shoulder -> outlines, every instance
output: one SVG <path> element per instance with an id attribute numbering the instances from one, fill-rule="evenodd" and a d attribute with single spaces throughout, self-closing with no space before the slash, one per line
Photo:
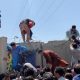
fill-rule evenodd
<path id="1" fill-rule="evenodd" d="M 74 75 L 73 80 L 80 80 L 80 74 L 75 76 Z"/>
<path id="2" fill-rule="evenodd" d="M 65 34 L 68 34 L 72 31 L 69 30 L 65 32 L 67 33 Z"/>

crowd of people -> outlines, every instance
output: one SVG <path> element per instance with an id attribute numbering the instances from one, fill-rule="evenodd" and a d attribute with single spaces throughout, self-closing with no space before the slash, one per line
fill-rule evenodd
<path id="1" fill-rule="evenodd" d="M 57 55 L 54 51 L 50 50 L 46 50 L 40 51 L 38 52 L 41 53 L 44 57 L 46 61 L 46 65 L 44 67 L 40 66 L 34 66 L 31 62 L 30 64 L 27 60 L 27 55 L 28 55 L 32 52 L 26 48 L 28 47 L 26 47 L 18 45 L 14 42 L 13 42 L 8 46 L 7 47 L 8 58 L 4 58 L 5 61 L 7 61 L 7 66 L 8 72 L 0 74 L 0 80 L 80 80 L 80 62 L 76 63 L 71 67 L 70 65 L 69 67 L 69 63 Z M 25 19 L 25 20 L 21 22 L 19 26 L 21 31 L 22 36 L 24 43 L 26 40 L 29 44 L 29 40 L 30 41 L 32 37 L 32 33 L 31 29 L 35 24 L 35 22 L 34 21 L 29 19 Z M 66 33 L 68 39 L 71 43 L 71 46 L 75 49 L 76 49 L 80 46 L 80 42 L 78 38 L 79 37 L 79 33 L 77 29 L 76 30 L 76 25 L 72 25 L 72 28 L 68 31 Z M 27 38 L 25 38 L 25 36 L 27 33 Z"/>
<path id="2" fill-rule="evenodd" d="M 23 56 L 26 56 L 22 58 L 22 54 L 26 53 L 28 56 L 29 52 L 28 49 L 25 47 L 17 45 L 15 42 L 13 42 L 9 45 L 12 46 L 7 48 L 9 52 L 9 59 L 11 54 L 11 56 L 12 56 L 10 60 L 11 64 L 9 64 L 8 70 L 9 71 L 3 74 L 0 74 L 0 80 L 80 80 L 80 62 L 79 62 L 75 64 L 74 65 L 73 67 L 69 67 L 69 66 L 68 62 L 64 60 L 60 57 L 59 58 L 58 54 L 51 50 L 49 50 L 39 51 L 39 53 L 43 54 L 44 57 L 46 61 L 46 65 L 44 67 L 40 66 L 36 66 L 32 65 L 33 64 L 26 61 L 27 56 L 25 55 Z"/>
<path id="3" fill-rule="evenodd" d="M 0 74 L 0 80 L 80 80 L 80 63 L 76 64 L 75 64 L 73 68 L 67 67 L 67 68 L 59 66 L 58 66 L 54 69 L 54 73 L 52 73 L 51 69 L 47 66 L 43 67 L 45 68 L 40 68 L 40 66 L 35 67 L 30 63 L 26 63 L 28 64 L 24 64 L 23 67 L 22 66 L 20 73 L 19 71 L 15 71 L 3 74 Z"/>

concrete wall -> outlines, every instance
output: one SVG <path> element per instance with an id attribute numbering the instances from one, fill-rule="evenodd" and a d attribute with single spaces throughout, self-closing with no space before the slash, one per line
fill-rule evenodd
<path id="1" fill-rule="evenodd" d="M 28 47 L 28 49 L 32 50 L 43 49 L 41 50 L 49 49 L 55 51 L 57 54 L 58 52 L 58 55 L 67 61 L 71 64 L 71 61 L 73 57 L 76 63 L 79 58 L 80 60 L 80 51 L 75 50 L 71 51 L 73 50 L 70 50 L 70 43 L 71 42 L 62 40 L 60 41 L 49 41 L 48 43 L 38 42 L 33 42 L 32 41 L 31 46 L 27 46 L 27 45 L 22 43 L 18 43 L 19 45 L 23 45 Z M 7 38 L 5 37 L 1 37 L 0 40 L 0 73 L 5 73 L 7 70 L 7 65 L 5 60 L 2 59 L 5 57 L 7 57 L 6 50 L 7 42 Z M 38 65 L 45 66 L 46 64 L 45 58 L 41 55 L 43 54 L 39 54 L 37 51 L 36 53 L 36 65 Z"/>
<path id="2" fill-rule="evenodd" d="M 73 57 L 74 59 L 74 61 L 77 62 L 78 60 L 79 58 L 80 60 L 80 51 L 74 50 L 72 51 L 70 48 L 70 42 L 68 41 L 63 40 L 59 41 L 50 41 L 47 43 L 37 42 L 32 44 L 34 49 L 40 48 L 39 49 L 41 48 L 41 43 L 42 45 L 43 50 L 48 49 L 55 51 L 57 54 L 58 52 L 58 55 L 64 59 L 70 64 L 71 64 Z M 42 62 L 41 57 L 42 59 L 41 54 L 36 53 L 36 64 L 38 65 L 42 65 Z M 43 66 L 47 65 L 46 64 L 44 57 L 43 58 Z"/>
<path id="3" fill-rule="evenodd" d="M 2 59 L 5 57 L 7 57 L 6 51 L 7 39 L 6 37 L 1 37 L 0 40 L 0 73 L 5 73 L 7 70 L 7 65 L 5 60 Z"/>
<path id="4" fill-rule="evenodd" d="M 73 57 L 76 63 L 79 58 L 80 60 L 80 51 L 73 50 L 75 51 L 70 50 L 70 42 L 68 41 L 62 40 L 60 41 L 49 41 L 48 43 L 38 42 L 32 42 L 30 47 L 28 48 L 32 50 L 32 49 L 37 50 L 37 49 L 41 49 L 41 44 L 42 46 L 42 48 L 43 50 L 48 49 L 55 51 L 57 54 L 58 52 L 58 55 L 67 61 L 69 61 L 67 62 L 71 64 L 72 59 Z M 45 58 L 41 56 L 43 55 L 39 54 L 38 53 L 37 51 L 36 54 L 36 65 L 41 65 L 45 66 L 46 65 Z M 20 45 L 25 45 L 23 43 Z M 43 59 L 43 60 L 42 61 L 42 59 Z"/>
<path id="5" fill-rule="evenodd" d="M 51 41 L 49 42 L 44 45 L 44 49 L 50 49 L 58 53 L 58 55 L 70 63 L 71 63 L 72 57 L 76 60 L 75 61 L 76 63 L 79 58 L 80 60 L 80 51 L 74 50 L 72 51 L 70 48 L 70 42 L 68 41 L 63 41 L 65 40 L 61 41 Z"/>
<path id="6" fill-rule="evenodd" d="M 35 50 L 36 52 L 36 66 L 40 65 L 41 66 L 45 66 L 46 62 L 43 56 L 41 55 L 43 54 L 39 54 L 36 50 L 38 49 L 39 51 L 41 47 L 41 44 L 45 44 L 42 42 L 31 42 L 31 46 L 28 45 L 23 43 L 17 43 L 20 45 L 25 46 L 30 50 Z"/>
<path id="7" fill-rule="evenodd" d="M 73 59 L 77 62 L 78 59 L 80 59 L 80 51 L 74 50 L 75 51 L 70 50 L 70 45 L 69 47 L 70 43 L 71 42 L 62 40 L 60 41 L 49 41 L 48 43 L 38 42 L 33 42 L 32 41 L 31 46 L 27 46 L 26 44 L 22 43 L 17 43 L 20 45 L 26 46 L 29 48 L 27 49 L 34 50 L 40 49 L 44 50 L 49 49 L 55 51 L 57 54 L 58 52 L 58 55 L 70 63 L 71 63 L 72 58 L 75 58 Z M 7 42 L 7 38 L 5 37 L 1 37 L 0 40 L 0 73 L 6 72 L 7 71 L 6 67 L 7 68 L 6 62 L 2 59 L 5 57 L 7 57 L 6 50 Z M 39 54 L 37 51 L 36 53 L 36 65 L 38 65 L 45 66 L 46 64 L 45 58 L 41 55 L 43 54 Z"/>

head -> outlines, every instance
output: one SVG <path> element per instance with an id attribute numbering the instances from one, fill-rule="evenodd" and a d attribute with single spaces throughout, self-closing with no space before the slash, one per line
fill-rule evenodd
<path id="1" fill-rule="evenodd" d="M 53 74 L 50 72 L 45 72 L 43 75 L 43 79 L 46 80 L 53 80 Z"/>
<path id="2" fill-rule="evenodd" d="M 77 49 L 78 47 L 79 46 L 75 43 L 72 44 L 73 49 Z"/>
<path id="3" fill-rule="evenodd" d="M 76 38 L 73 34 L 71 38 L 72 40 L 76 40 Z"/>
<path id="4" fill-rule="evenodd" d="M 28 25 L 30 26 L 34 26 L 35 24 L 35 22 L 31 20 L 30 20 Z"/>
<path id="5" fill-rule="evenodd" d="M 17 47 L 16 46 L 16 44 L 17 43 L 14 42 L 10 43 L 10 46 L 13 48 Z"/>
<path id="6" fill-rule="evenodd" d="M 34 70 L 31 68 L 26 68 L 28 69 L 24 71 L 24 76 L 33 76 L 34 78 Z"/>
<path id="7" fill-rule="evenodd" d="M 72 77 L 72 73 L 66 73 L 65 76 L 66 79 L 71 80 L 72 80 L 73 76 Z"/>
<path id="8" fill-rule="evenodd" d="M 76 29 L 76 25 L 72 25 L 72 29 Z"/>
<path id="9" fill-rule="evenodd" d="M 35 22 L 34 21 L 30 19 L 26 19 L 26 24 L 29 24 L 27 25 L 31 27 L 35 25 Z"/>
<path id="10" fill-rule="evenodd" d="M 46 72 L 50 72 L 51 70 L 49 66 L 46 66 L 43 70 Z"/>
<path id="11" fill-rule="evenodd" d="M 11 53 L 11 49 L 12 50 L 10 46 L 7 46 L 7 53 Z"/>
<path id="12" fill-rule="evenodd" d="M 79 74 L 80 74 L 80 64 L 75 64 L 73 69 L 74 73 L 74 75 Z"/>
<path id="13" fill-rule="evenodd" d="M 57 78 L 57 79 L 63 76 L 64 76 L 65 72 L 64 68 L 62 67 L 56 67 L 54 71 L 55 78 L 56 76 Z"/>
<path id="14" fill-rule="evenodd" d="M 71 73 L 71 68 L 66 68 L 66 73 Z"/>

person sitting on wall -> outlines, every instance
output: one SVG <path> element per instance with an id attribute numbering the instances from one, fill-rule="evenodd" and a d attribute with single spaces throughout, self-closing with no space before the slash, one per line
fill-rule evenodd
<path id="1" fill-rule="evenodd" d="M 71 42 L 72 36 L 75 36 L 76 40 L 80 35 L 79 32 L 76 28 L 76 25 L 72 25 L 71 29 L 66 32 L 67 39 L 68 38 Z"/>

